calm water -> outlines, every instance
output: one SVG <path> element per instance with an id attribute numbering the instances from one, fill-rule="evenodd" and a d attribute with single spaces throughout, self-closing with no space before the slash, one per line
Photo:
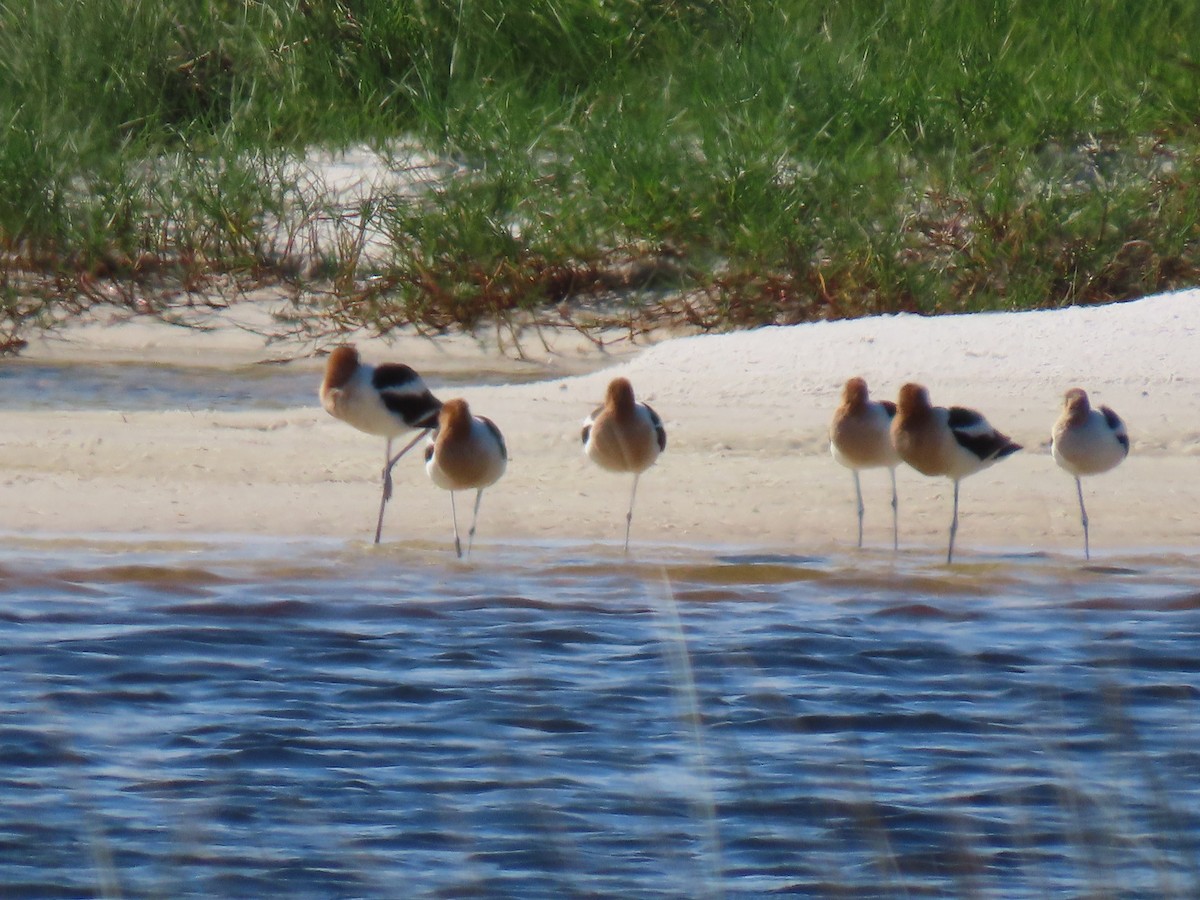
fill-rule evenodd
<path id="1" fill-rule="evenodd" d="M 314 405 L 321 372 L 309 369 L 299 373 L 288 365 L 250 365 L 231 370 L 211 367 L 127 364 L 94 365 L 64 364 L 5 359 L 0 360 L 0 409 L 111 409 L 123 411 L 160 410 L 209 410 L 280 409 Z M 545 375 L 532 365 L 527 373 L 497 372 L 425 372 L 426 379 L 433 389 L 466 383 L 480 384 L 535 380 Z"/>
<path id="2" fill-rule="evenodd" d="M 609 546 L 483 545 L 470 565 L 454 563 L 445 544 L 391 544 L 377 550 L 349 543 L 0 539 L 0 799 L 0 897 L 747 897 L 780 894 L 820 897 L 1193 897 L 1200 893 L 1200 583 L 1196 558 L 1159 554 L 1088 569 L 1063 558 L 977 556 L 948 570 L 930 554 L 850 553 L 827 559 L 738 553 L 709 548 L 641 547 L 631 563 Z"/>

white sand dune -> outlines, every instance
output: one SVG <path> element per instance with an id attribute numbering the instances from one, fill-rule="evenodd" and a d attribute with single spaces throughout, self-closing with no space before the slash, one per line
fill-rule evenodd
<path id="1" fill-rule="evenodd" d="M 808 552 L 851 551 L 856 528 L 850 475 L 829 458 L 826 427 L 845 377 L 863 375 L 877 398 L 893 397 L 903 381 L 925 382 L 936 404 L 973 406 L 1026 447 L 1025 451 L 963 482 L 959 548 L 961 558 L 997 548 L 1074 553 L 1082 548 L 1074 484 L 1050 459 L 1047 442 L 1064 390 L 1078 385 L 1125 417 L 1134 443 L 1130 458 L 1111 473 L 1085 481 L 1095 555 L 1196 548 L 1200 531 L 1200 290 L 1099 307 L 927 318 L 904 315 L 671 339 L 606 358 L 568 336 L 532 364 L 504 358 L 477 340 L 362 342 L 367 359 L 405 361 L 424 371 L 540 372 L 554 380 L 452 389 L 504 429 L 512 457 L 507 476 L 484 497 L 478 544 L 485 551 L 511 538 L 620 541 L 630 480 L 592 468 L 579 451 L 579 422 L 600 400 L 609 377 L 625 374 L 667 422 L 669 450 L 641 480 L 633 542 L 723 543 Z M 0 437 L 0 530 L 27 533 L 316 535 L 369 540 L 374 520 L 383 443 L 328 417 L 316 403 L 320 362 L 294 363 L 295 377 L 312 383 L 312 405 L 268 412 L 46 410 L 5 412 Z M 234 324 L 201 333 L 138 320 L 115 327 L 86 326 L 31 346 L 28 358 L 223 364 L 284 355 Z M 401 462 L 384 535 L 392 543 L 449 536 L 449 499 L 428 482 L 416 454 Z M 900 469 L 901 542 L 905 552 L 940 554 L 949 520 L 950 484 Z M 864 475 L 868 543 L 884 549 L 890 541 L 887 475 L 882 471 Z"/>

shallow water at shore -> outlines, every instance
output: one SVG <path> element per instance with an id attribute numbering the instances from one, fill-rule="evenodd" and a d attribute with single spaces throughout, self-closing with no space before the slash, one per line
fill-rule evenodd
<path id="1" fill-rule="evenodd" d="M 83 364 L 0 360 L 0 410 L 116 410 L 124 412 L 171 410 L 248 410 L 301 408 L 314 406 L 322 373 L 314 368 L 301 371 L 283 364 L 248 365 L 233 369 L 196 366 L 147 365 L 131 363 Z M 532 369 L 528 372 L 444 371 L 426 369 L 422 374 L 434 390 L 466 384 L 520 383 L 545 377 L 545 373 Z"/>
<path id="2" fill-rule="evenodd" d="M 276 409 L 312 405 L 321 376 L 316 372 L 300 378 L 284 366 L 248 366 L 235 370 L 198 367 L 130 364 L 68 364 L 20 361 L 7 361 L 0 366 L 0 409 L 24 410 L 112 409 L 124 412 L 176 409 Z"/>
<path id="3" fill-rule="evenodd" d="M 0 659 L 0 881 L 7 896 L 399 896 L 565 897 L 750 896 L 789 891 L 809 896 L 1194 896 L 1200 885 L 1200 584 L 1195 556 L 1164 554 L 1114 557 L 1092 567 L 1055 555 L 977 555 L 945 568 L 931 554 L 848 553 L 822 558 L 711 547 L 641 546 L 628 561 L 611 545 L 483 544 L 469 563 L 455 563 L 445 544 L 412 542 L 371 547 L 341 542 L 9 537 L 0 542 L 0 593 L 7 645 Z"/>

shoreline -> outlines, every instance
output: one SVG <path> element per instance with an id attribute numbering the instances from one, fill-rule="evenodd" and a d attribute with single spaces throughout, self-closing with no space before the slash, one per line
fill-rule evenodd
<path id="1" fill-rule="evenodd" d="M 958 550 L 964 563 L 999 546 L 1013 552 L 1083 553 L 1073 479 L 1054 465 L 1046 448 L 1064 390 L 1078 385 L 1122 415 L 1131 430 L 1132 453 L 1114 472 L 1084 480 L 1095 563 L 1112 554 L 1193 549 L 1200 545 L 1200 339 L 1200 290 L 1107 306 L 930 318 L 901 315 L 675 338 L 605 356 L 575 343 L 528 362 L 506 361 L 475 338 L 358 342 L 368 361 L 404 361 L 428 373 L 487 363 L 500 371 L 539 366 L 547 379 L 515 384 L 454 385 L 442 397 L 462 396 L 503 429 L 512 455 L 507 475 L 482 498 L 477 545 L 495 553 L 507 539 L 620 542 L 631 479 L 597 470 L 581 454 L 578 428 L 614 375 L 624 375 L 666 421 L 669 449 L 640 482 L 631 544 L 720 544 L 798 552 L 855 552 L 853 478 L 828 453 L 827 427 L 845 377 L 863 375 L 877 399 L 893 397 L 902 381 L 922 381 L 936 404 L 973 406 L 1026 449 L 962 482 Z M 322 360 L 286 364 L 296 378 L 311 380 L 312 406 L 276 410 L 216 411 L 8 410 L 0 440 L 0 485 L 6 533 L 234 536 L 369 540 L 376 512 L 384 443 L 326 415 L 316 400 Z M 187 365 L 186 345 L 218 366 L 256 352 L 245 330 L 229 324 L 204 333 L 134 320 L 100 340 L 101 324 L 30 346 L 27 362 L 61 361 L 72 346 L 87 345 L 89 364 L 168 358 Z M 415 452 L 400 463 L 384 529 L 385 542 L 450 540 L 448 496 L 428 482 Z M 899 468 L 901 553 L 940 552 L 949 526 L 951 483 Z M 886 470 L 864 472 L 865 545 L 875 551 L 890 543 L 890 497 Z M 260 358 L 281 349 L 257 344 Z"/>

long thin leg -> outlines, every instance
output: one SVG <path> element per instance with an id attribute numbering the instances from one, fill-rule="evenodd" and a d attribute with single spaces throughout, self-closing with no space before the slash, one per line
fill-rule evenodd
<path id="1" fill-rule="evenodd" d="M 958 526 L 959 481 L 955 480 L 954 487 L 953 514 L 949 537 L 949 545 L 947 559 L 947 565 L 952 562 L 953 553 L 955 538 Z"/>
<path id="2" fill-rule="evenodd" d="M 627 524 L 624 549 L 628 554 L 631 525 L 634 505 L 640 473 L 635 473 L 631 495 L 629 509 L 627 515 Z"/>
<path id="3" fill-rule="evenodd" d="M 483 490 L 481 487 L 477 492 L 472 521 L 468 536 L 468 541 L 467 556 L 469 558 L 473 545 L 473 541 L 476 531 L 478 514 L 482 497 Z"/>
<path id="4" fill-rule="evenodd" d="M 894 552 L 898 552 L 898 499 L 896 487 L 896 480 L 895 467 L 890 469 L 892 489 L 892 498 L 891 503 L 893 514 L 893 546 Z"/>
<path id="5" fill-rule="evenodd" d="M 863 545 L 863 533 L 864 507 L 862 496 L 859 473 L 857 469 L 852 469 L 856 494 L 858 525 L 858 548 L 861 549 Z"/>
<path id="6" fill-rule="evenodd" d="M 457 522 L 455 502 L 455 492 L 451 490 L 450 495 L 452 507 L 452 518 L 454 534 L 455 548 L 457 557 L 462 558 L 462 551 Z"/>
<path id="7" fill-rule="evenodd" d="M 391 470 L 400 459 L 429 433 L 430 429 L 427 428 L 422 430 L 393 457 L 390 457 L 385 468 L 385 474 L 388 484 L 389 499 L 390 499 L 391 477 Z M 389 453 L 391 443 L 389 439 Z"/>
<path id="8" fill-rule="evenodd" d="M 423 429 L 401 450 L 395 456 L 391 455 L 392 438 L 388 438 L 385 453 L 385 466 L 382 474 L 383 486 L 377 526 L 374 540 L 376 544 L 380 543 L 381 533 L 385 507 L 392 495 L 393 487 L 392 470 L 397 462 L 423 438 L 428 434 L 429 429 Z"/>
<path id="9" fill-rule="evenodd" d="M 392 439 L 388 437 L 385 449 L 385 465 L 382 475 L 382 490 L 376 529 L 374 537 L 374 543 L 379 545 L 381 538 L 381 533 L 385 508 L 392 491 L 391 468 L 388 462 L 391 456 Z"/>
<path id="10" fill-rule="evenodd" d="M 1077 475 L 1076 481 L 1078 497 L 1081 511 L 1081 520 L 1084 534 L 1085 546 L 1085 560 L 1090 560 L 1089 529 L 1089 520 L 1086 511 L 1080 478 Z"/>

